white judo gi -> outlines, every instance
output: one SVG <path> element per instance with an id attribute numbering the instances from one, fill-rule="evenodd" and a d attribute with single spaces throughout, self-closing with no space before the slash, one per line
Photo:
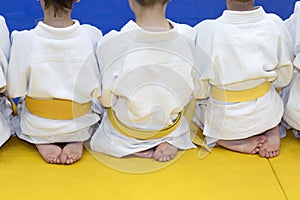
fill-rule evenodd
<path id="1" fill-rule="evenodd" d="M 99 88 L 99 69 L 95 53 L 97 42 L 102 36 L 101 31 L 94 27 L 89 25 L 80 25 L 79 21 L 74 20 L 74 25 L 64 28 L 57 28 L 51 27 L 41 22 L 32 30 L 19 32 L 15 31 L 12 34 L 12 44 L 11 57 L 8 72 L 8 92 L 11 97 L 21 97 L 28 96 L 33 98 L 42 100 L 61 99 L 70 100 L 79 103 L 85 103 L 90 102 L 92 98 L 96 98 L 100 95 Z M 21 114 L 21 132 L 17 135 L 22 139 L 37 144 L 61 142 L 67 142 L 84 141 L 90 138 L 89 128 L 99 121 L 99 116 L 95 113 L 91 111 L 80 117 L 68 120 L 59 120 L 40 117 L 28 111 L 24 103 Z"/>
<path id="2" fill-rule="evenodd" d="M 207 144 L 213 146 L 217 140 L 221 139 L 226 140 L 233 140 L 246 138 L 263 133 L 267 130 L 277 126 L 280 122 L 284 112 L 282 100 L 275 88 L 280 88 L 286 86 L 291 81 L 293 70 L 291 50 L 291 39 L 287 29 L 281 19 L 277 16 L 273 14 L 266 14 L 262 7 L 257 7 L 255 10 L 242 12 L 226 10 L 220 17 L 215 20 L 207 20 L 200 23 L 196 26 L 197 34 L 197 49 L 205 50 L 210 60 L 202 59 L 200 54 L 197 64 L 203 76 L 209 83 L 208 92 L 212 86 L 231 91 L 245 90 L 256 87 L 266 82 L 271 82 L 272 86 L 270 90 L 264 95 L 254 100 L 243 102 L 226 102 L 214 99 L 212 96 L 202 105 L 197 106 L 195 117 L 195 121 L 199 124 L 204 123 L 204 128 L 203 132 L 206 137 Z"/>
<path id="3" fill-rule="evenodd" d="M 112 109 L 119 121 L 127 126 L 136 128 L 142 130 L 160 130 L 172 124 L 188 103 L 192 97 L 194 88 L 193 69 L 193 53 L 195 37 L 195 32 L 190 26 L 170 22 L 174 28 L 168 31 L 158 32 L 153 32 L 142 30 L 134 21 L 129 21 L 120 32 L 115 31 L 109 32 L 100 42 L 96 52 L 102 75 L 102 92 L 101 101 L 104 107 Z M 180 149 L 187 149 L 196 147 L 191 143 L 189 123 L 184 116 L 178 127 L 168 135 L 161 138 L 151 139 L 137 139 L 133 137 L 129 137 L 116 130 L 105 111 L 101 124 L 93 136 L 90 143 L 91 149 L 100 152 L 117 157 L 121 157 L 152 148 L 163 142 L 166 142 Z"/>
<path id="4" fill-rule="evenodd" d="M 7 86 L 5 74 L 7 69 L 9 56 L 10 54 L 10 46 L 9 33 L 5 20 L 1 15 L 0 17 L 0 68 L 1 66 L 0 73 L 0 93 L 2 93 L 0 97 L 0 146 L 2 146 L 10 137 L 12 133 L 11 127 L 10 126 L 10 122 L 12 118 L 12 111 L 9 100 L 3 94 L 6 90 L 6 84 Z"/>
<path id="5" fill-rule="evenodd" d="M 300 71 L 299 73 L 300 67 L 300 12 L 300 2 L 296 2 L 294 10 L 294 13 L 285 22 L 291 35 L 293 42 L 293 47 L 292 47 L 295 58 L 294 59 L 294 66 L 295 66 L 293 79 L 290 85 L 282 90 L 282 97 L 284 101 L 285 105 L 285 111 L 283 119 L 288 125 L 294 129 L 299 130 L 300 130 L 300 107 L 299 103 L 300 97 Z M 299 135 L 295 136 L 299 137 Z"/>

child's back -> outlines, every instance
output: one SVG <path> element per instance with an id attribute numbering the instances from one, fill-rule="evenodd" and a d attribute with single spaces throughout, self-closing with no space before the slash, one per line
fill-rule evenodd
<path id="1" fill-rule="evenodd" d="M 0 94 L 1 92 L 0 101 L 0 146 L 2 146 L 4 142 L 8 140 L 11 135 L 11 129 L 9 124 L 11 123 L 12 115 L 12 109 L 11 109 L 9 101 L 3 94 L 6 90 L 6 79 L 5 75 L 8 65 L 8 61 L 10 52 L 10 48 L 9 33 L 5 20 L 1 15 L 0 17 L 0 68 Z"/>
<path id="2" fill-rule="evenodd" d="M 81 158 L 82 148 L 82 141 L 88 140 L 91 134 L 89 128 L 99 120 L 99 116 L 91 111 L 91 99 L 98 96 L 98 91 L 99 71 L 94 51 L 98 40 L 101 36 L 101 32 L 94 27 L 87 25 L 82 25 L 77 21 L 70 18 L 70 10 L 61 16 L 55 16 L 51 8 L 44 8 L 45 16 L 44 22 L 39 22 L 35 28 L 29 31 L 13 32 L 12 37 L 13 42 L 8 73 L 8 80 L 9 84 L 8 91 L 11 97 L 26 97 L 21 114 L 21 131 L 18 135 L 20 138 L 35 144 L 46 161 L 52 163 L 57 163 L 71 164 Z M 66 143 L 66 146 L 62 149 L 54 143 Z M 60 18 L 67 19 L 66 21 Z"/>
<path id="3" fill-rule="evenodd" d="M 166 20 L 163 15 L 148 14 L 153 16 L 141 21 L 138 14 L 141 8 L 138 2 L 134 0 L 130 3 L 137 16 L 137 23 L 130 21 L 118 32 L 114 31 L 105 36 L 98 48 L 97 53 L 102 71 L 102 92 L 101 101 L 108 111 L 91 141 L 91 149 L 118 157 L 134 154 L 141 157 L 154 158 L 159 161 L 169 161 L 176 155 L 177 148 L 186 149 L 194 147 L 190 139 L 188 122 L 182 115 L 183 110 L 190 100 L 193 90 L 193 54 L 195 34 L 191 27 Z M 161 11 L 165 9 L 163 4 L 155 3 L 154 7 Z M 154 19 L 161 16 L 162 23 L 157 23 L 160 19 Z M 142 15 L 150 11 L 146 8 Z"/>
<path id="4" fill-rule="evenodd" d="M 245 153 L 259 153 L 264 157 L 272 157 L 278 155 L 279 151 L 279 130 L 277 125 L 280 123 L 283 112 L 283 106 L 281 98 L 277 93 L 276 88 L 280 88 L 285 86 L 290 82 L 293 68 L 291 64 L 290 43 L 290 37 L 281 19 L 273 14 L 266 14 L 261 6 L 252 10 L 241 11 L 233 10 L 226 10 L 221 17 L 215 20 L 205 21 L 196 26 L 197 34 L 198 48 L 203 48 L 207 53 L 211 59 L 209 62 L 200 64 L 204 67 L 210 68 L 210 70 L 202 70 L 207 74 L 201 74 L 207 79 L 211 85 L 211 97 L 205 112 L 204 133 L 210 146 L 216 142 L 221 145 L 232 150 L 239 151 Z M 253 6 L 253 1 L 243 2 L 236 0 L 227 0 L 229 8 L 233 1 L 238 5 L 247 4 Z M 267 134 L 268 142 L 266 140 L 265 136 L 256 136 L 264 133 Z M 272 138 L 277 141 L 276 144 L 271 144 Z M 268 137 L 268 134 L 276 135 L 276 137 Z"/>
<path id="5" fill-rule="evenodd" d="M 285 22 L 291 34 L 293 42 L 293 46 L 292 47 L 295 58 L 294 61 L 295 70 L 294 71 L 294 76 L 292 81 L 290 85 L 282 90 L 282 94 L 285 105 L 285 113 L 283 118 L 285 122 L 288 126 L 288 128 L 292 128 L 294 133 L 296 137 L 299 137 L 300 123 L 299 124 L 300 114 L 300 110 L 299 103 L 300 95 L 299 91 L 300 85 L 299 79 L 300 75 L 299 71 L 300 67 L 300 47 L 299 49 L 300 41 L 299 39 L 300 35 L 300 25 L 299 27 L 300 19 L 300 2 L 296 2 L 294 12 L 289 19 L 288 18 Z"/>

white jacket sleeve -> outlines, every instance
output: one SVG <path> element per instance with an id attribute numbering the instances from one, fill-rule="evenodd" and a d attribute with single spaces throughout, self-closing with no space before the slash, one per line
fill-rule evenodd
<path id="1" fill-rule="evenodd" d="M 9 31 L 6 24 L 5 20 L 1 15 L 0 18 L 0 48 L 1 50 L 5 56 L 7 60 L 9 59 L 10 49 L 10 48 Z"/>
<path id="2" fill-rule="evenodd" d="M 6 89 L 6 80 L 5 76 L 7 69 L 9 56 L 10 50 L 9 32 L 4 18 L 1 15 L 0 17 L 0 65 L 2 69 L 0 72 L 0 91 L 1 93 L 5 91 Z"/>
<path id="3" fill-rule="evenodd" d="M 275 20 L 277 29 L 278 29 L 280 35 L 277 41 L 277 58 L 278 62 L 275 71 L 277 75 L 277 79 L 273 82 L 273 85 L 277 88 L 279 88 L 287 86 L 290 82 L 293 76 L 293 44 L 291 35 L 287 28 L 282 21 L 282 20 L 276 17 Z"/>
<path id="4" fill-rule="evenodd" d="M 300 2 L 296 2 L 294 12 L 290 17 L 290 18 L 285 21 L 286 26 L 288 29 L 290 33 L 292 39 L 293 49 L 293 53 L 295 57 L 294 62 L 295 68 L 296 66 L 299 70 L 300 68 L 300 28 L 300 24 L 299 26 L 300 20 Z"/>
<path id="5" fill-rule="evenodd" d="M 122 37 L 115 37 L 116 35 L 120 35 L 115 31 L 111 31 L 100 40 L 99 41 L 96 53 L 101 75 L 101 95 L 100 99 L 103 106 L 106 107 L 110 107 L 114 104 L 113 100 L 114 96 L 111 90 L 111 87 L 113 83 L 117 77 L 114 64 L 113 64 L 119 51 L 121 52 L 119 48 L 116 48 L 116 43 L 121 49 L 122 41 L 121 43 Z"/>
<path id="6" fill-rule="evenodd" d="M 26 40 L 25 38 L 21 37 L 22 35 L 17 32 L 13 32 L 12 35 L 12 42 L 11 55 L 8 68 L 7 77 L 7 88 L 9 96 L 13 98 L 25 96 L 27 93 L 28 77 L 29 75 L 26 62 L 26 53 L 30 54 L 29 53 L 26 49 L 27 47 L 21 42 Z"/>

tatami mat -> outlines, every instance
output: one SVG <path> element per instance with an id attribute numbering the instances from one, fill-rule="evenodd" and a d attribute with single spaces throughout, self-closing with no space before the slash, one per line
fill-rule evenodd
<path id="1" fill-rule="evenodd" d="M 33 200 L 38 199 L 85 199 L 101 199 L 105 200 L 116 199 L 145 200 L 156 199 L 162 200 L 169 199 L 235 200 L 271 199 L 276 200 L 293 199 L 299 199 L 297 184 L 300 176 L 297 172 L 300 165 L 299 160 L 300 142 L 291 136 L 282 140 L 282 154 L 277 158 L 268 160 L 261 158 L 257 155 L 245 155 L 218 148 L 214 148 L 212 152 L 202 160 L 198 159 L 199 148 L 180 153 L 174 162 L 166 164 L 158 164 L 154 161 L 150 160 L 135 158 L 116 159 L 93 153 L 85 150 L 83 158 L 76 164 L 69 166 L 54 165 L 46 164 L 39 155 L 34 146 L 28 144 L 14 137 L 0 149 L 0 192 L 1 199 L 27 199 Z"/>
<path id="2" fill-rule="evenodd" d="M 281 151 L 281 155 L 278 157 L 269 160 L 278 178 L 278 180 L 285 192 L 287 199 L 292 200 L 299 200 L 300 198 L 299 188 L 300 172 L 299 174 L 300 166 L 300 141 L 299 139 L 295 139 L 291 132 L 288 132 L 288 137 L 283 139 L 282 140 Z"/>

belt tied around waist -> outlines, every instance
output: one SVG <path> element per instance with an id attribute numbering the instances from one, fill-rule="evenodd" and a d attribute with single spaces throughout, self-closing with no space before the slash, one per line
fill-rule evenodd
<path id="1" fill-rule="evenodd" d="M 51 119 L 56 120 L 69 120 L 80 117 L 86 114 L 90 111 L 91 107 L 91 102 L 83 103 L 84 104 L 79 103 L 69 100 L 63 99 L 59 99 L 43 100 L 37 99 L 27 96 L 26 95 L 25 102 L 26 108 L 33 114 L 43 118 Z"/>
<path id="2" fill-rule="evenodd" d="M 264 83 L 256 87 L 250 89 L 244 90 L 225 90 L 212 86 L 211 90 L 211 94 L 214 99 L 225 102 L 245 102 L 254 100 L 259 98 L 265 95 L 271 88 L 271 83 L 269 82 L 264 82 Z"/>
<path id="3" fill-rule="evenodd" d="M 107 111 L 108 117 L 113 127 L 120 133 L 128 137 L 142 140 L 157 139 L 162 138 L 172 133 L 179 125 L 181 121 L 182 117 L 182 112 L 180 113 L 179 114 L 177 118 L 172 125 L 169 126 L 160 130 L 148 130 L 131 127 L 126 125 L 117 119 L 117 117 L 111 107 Z"/>

